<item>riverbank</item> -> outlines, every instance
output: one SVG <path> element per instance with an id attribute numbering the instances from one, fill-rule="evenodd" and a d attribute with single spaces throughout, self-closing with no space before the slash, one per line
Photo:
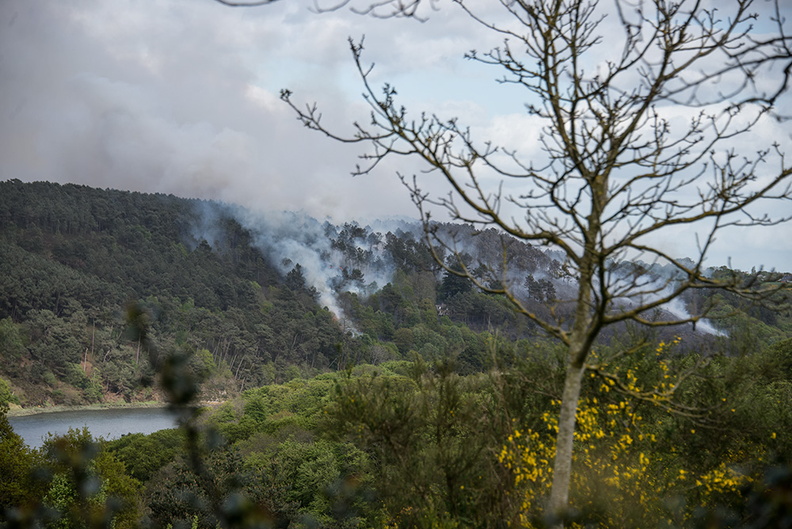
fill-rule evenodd
<path id="1" fill-rule="evenodd" d="M 7 414 L 8 417 L 20 417 L 50 413 L 54 413 L 68 411 L 83 411 L 113 409 L 150 409 L 164 408 L 168 407 L 168 403 L 160 401 L 142 401 L 140 402 L 108 402 L 74 406 L 58 405 L 25 408 L 12 405 Z M 220 401 L 207 401 L 197 403 L 202 407 L 213 408 L 219 406 L 225 402 Z"/>
<path id="2" fill-rule="evenodd" d="M 22 407 L 12 406 L 6 414 L 10 417 L 21 417 L 25 416 L 68 411 L 73 411 L 96 410 L 122 408 L 126 409 L 147 408 L 164 408 L 168 405 L 166 402 L 154 401 L 145 401 L 141 402 L 108 402 L 74 406 L 60 405 L 33 407 L 26 408 Z"/>

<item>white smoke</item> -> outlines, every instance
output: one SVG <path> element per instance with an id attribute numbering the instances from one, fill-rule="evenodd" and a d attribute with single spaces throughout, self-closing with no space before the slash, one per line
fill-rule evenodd
<path id="1" fill-rule="evenodd" d="M 609 286 L 611 291 L 618 291 L 622 293 L 614 301 L 617 306 L 629 307 L 656 302 L 671 295 L 675 287 L 675 278 L 679 273 L 679 269 L 670 265 L 668 266 L 649 266 L 642 275 L 636 277 L 629 272 L 629 267 L 625 270 L 618 268 L 612 272 Z M 692 322 L 695 315 L 687 309 L 681 296 L 675 298 L 658 306 L 657 310 L 666 315 L 661 315 L 662 320 L 677 320 L 681 322 Z M 727 334 L 713 326 L 706 318 L 696 320 L 694 327 L 695 331 L 717 336 L 727 336 Z M 643 267 L 644 263 L 630 263 L 636 266 Z"/>
<path id="2" fill-rule="evenodd" d="M 303 212 L 257 212 L 237 206 L 212 202 L 196 202 L 198 218 L 191 232 L 194 241 L 206 240 L 213 248 L 221 245 L 222 231 L 218 225 L 222 217 L 231 217 L 251 233 L 254 243 L 284 277 L 299 264 L 307 285 L 315 289 L 319 304 L 333 313 L 345 326 L 349 324 L 337 297 L 341 291 L 350 292 L 366 297 L 391 281 L 395 270 L 384 246 L 385 234 L 368 226 L 361 229 L 365 236 L 346 239 L 347 254 L 333 245 L 333 239 L 339 240 L 344 227 L 361 228 L 357 223 L 349 223 L 339 227 L 328 221 L 322 223 Z M 384 229 L 401 230 L 405 233 L 414 233 L 418 225 L 399 219 L 390 219 L 377 223 L 377 228 Z M 350 275 L 356 268 L 362 275 L 362 279 L 351 280 Z M 350 258 L 349 253 L 365 256 L 363 260 Z"/>
<path id="3" fill-rule="evenodd" d="M 681 299 L 676 297 L 675 299 L 663 305 L 662 309 L 670 313 L 675 317 L 679 319 L 688 319 L 693 316 L 685 307 Z M 728 336 L 727 333 L 716 328 L 706 319 L 699 319 L 695 325 L 695 330 L 720 337 L 724 337 Z"/>
<path id="4" fill-rule="evenodd" d="M 328 220 L 321 222 L 303 212 L 259 212 L 232 205 L 198 201 L 198 218 L 192 233 L 194 241 L 205 240 L 214 247 L 222 246 L 222 231 L 218 222 L 224 217 L 231 217 L 251 233 L 254 243 L 284 278 L 299 263 L 307 286 L 315 289 L 319 305 L 329 309 L 344 326 L 350 325 L 339 301 L 339 293 L 351 292 L 363 297 L 373 294 L 393 279 L 396 268 L 385 246 L 388 232 L 420 241 L 424 235 L 420 223 L 402 218 L 375 219 L 362 226 L 355 222 L 336 225 Z M 557 255 L 529 245 L 519 245 L 511 248 L 514 261 L 507 268 L 490 270 L 493 279 L 505 279 L 517 296 L 529 296 L 524 279 L 530 274 L 535 281 L 545 280 L 552 283 L 559 299 L 570 299 L 576 295 L 576 281 L 560 273 L 561 268 Z M 614 301 L 616 309 L 651 303 L 669 295 L 672 291 L 678 270 L 673 267 L 651 266 L 641 262 L 612 267 L 608 289 L 623 292 Z M 446 237 L 454 239 L 456 252 L 469 255 L 471 270 L 485 262 L 485 258 L 500 250 L 499 236 L 491 234 L 477 234 L 470 227 L 442 225 L 441 229 Z M 665 319 L 691 321 L 694 315 L 689 312 L 681 298 L 676 298 L 657 307 Z M 699 319 L 694 327 L 696 331 L 716 336 L 727 336 L 705 319 Z"/>

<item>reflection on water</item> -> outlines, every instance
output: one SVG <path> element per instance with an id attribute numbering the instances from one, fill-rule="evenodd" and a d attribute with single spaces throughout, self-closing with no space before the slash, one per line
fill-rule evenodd
<path id="1" fill-rule="evenodd" d="M 49 433 L 58 435 L 67 433 L 70 428 L 88 428 L 94 438 L 115 439 L 127 433 L 141 433 L 148 434 L 160 430 L 176 427 L 176 416 L 165 408 L 110 408 L 94 410 L 77 410 L 48 413 L 18 417 L 9 417 L 9 421 L 15 432 L 21 436 L 28 446 L 35 448 L 40 447 Z"/>

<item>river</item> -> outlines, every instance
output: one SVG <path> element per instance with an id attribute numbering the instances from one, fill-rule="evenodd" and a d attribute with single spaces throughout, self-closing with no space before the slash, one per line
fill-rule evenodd
<path id="1" fill-rule="evenodd" d="M 176 416 L 165 408 L 129 408 L 119 407 L 117 408 L 72 410 L 67 411 L 43 413 L 25 416 L 8 417 L 10 423 L 16 433 L 22 437 L 26 444 L 32 448 L 39 448 L 49 433 L 58 435 L 67 433 L 70 428 L 87 428 L 95 438 L 116 439 L 127 433 L 141 433 L 148 434 L 160 430 L 176 427 Z"/>

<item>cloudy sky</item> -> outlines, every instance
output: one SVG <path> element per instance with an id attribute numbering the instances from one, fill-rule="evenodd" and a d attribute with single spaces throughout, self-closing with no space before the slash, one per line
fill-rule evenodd
<path id="1" fill-rule="evenodd" d="M 0 179 L 43 180 L 222 200 L 261 210 L 302 210 L 320 219 L 330 217 L 337 221 L 393 215 L 415 216 L 415 209 L 394 173 L 421 170 L 417 162 L 393 159 L 369 176 L 350 177 L 363 147 L 338 144 L 302 127 L 278 96 L 281 87 L 293 90 L 295 101 L 319 101 L 325 121 L 344 133 L 355 120 L 366 121 L 367 111 L 360 97 L 361 89 L 346 39 L 366 36 L 366 58 L 376 63 L 376 80 L 394 82 L 405 106 L 449 117 L 459 116 L 483 137 L 529 152 L 538 149 L 537 130 L 523 111 L 521 93 L 493 82 L 498 72 L 462 58 L 472 48 L 484 50 L 498 44 L 500 37 L 480 28 L 449 1 L 440 0 L 425 23 L 401 19 L 379 20 L 352 14 L 347 9 L 316 15 L 304 0 L 281 0 L 269 6 L 246 9 L 229 8 L 210 0 L 3 0 L 0 4 Z M 748 269 L 756 265 L 792 271 L 792 225 L 752 231 L 736 231 L 723 235 L 706 263 Z M 766 124 L 755 136 L 775 139 L 792 152 L 789 124 Z M 679 256 L 690 254 L 695 233 L 658 242 Z"/>

